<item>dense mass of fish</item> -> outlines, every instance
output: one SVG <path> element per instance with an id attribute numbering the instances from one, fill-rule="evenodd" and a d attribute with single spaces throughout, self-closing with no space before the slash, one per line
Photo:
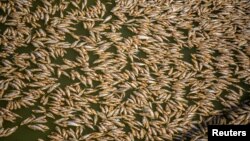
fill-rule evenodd
<path id="1" fill-rule="evenodd" d="M 48 135 L 48 139 L 39 138 L 38 141 L 49 140 L 68 140 L 72 141 L 91 140 L 125 140 L 129 141 L 138 140 L 206 140 L 206 124 L 248 124 L 250 120 L 249 88 L 250 87 L 250 0 L 105 0 L 96 0 L 92 5 L 86 0 L 35 0 L 1 0 L 0 5 L 0 102 L 0 137 L 7 137 L 13 135 L 22 127 L 26 127 L 37 132 L 43 132 Z M 24 117 L 16 111 L 24 109 L 31 109 L 31 113 Z M 11 128 L 4 126 L 9 122 L 13 123 Z M 47 126 L 48 121 L 52 121 L 53 126 Z"/>

